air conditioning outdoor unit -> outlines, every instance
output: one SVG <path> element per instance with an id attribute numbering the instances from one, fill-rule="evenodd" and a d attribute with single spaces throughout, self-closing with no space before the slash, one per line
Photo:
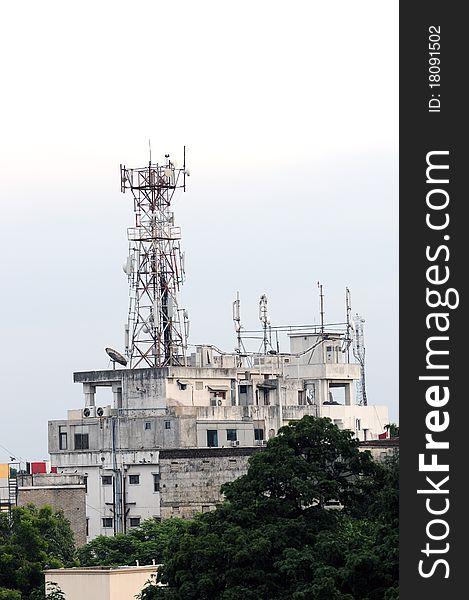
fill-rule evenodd
<path id="1" fill-rule="evenodd" d="M 83 413 L 83 417 L 87 418 L 90 417 L 95 417 L 96 415 L 96 407 L 92 406 L 88 406 L 84 408 Z"/>
<path id="2" fill-rule="evenodd" d="M 234 440 L 230 442 L 232 446 L 239 446 L 239 440 Z"/>
<path id="3" fill-rule="evenodd" d="M 96 410 L 96 415 L 99 417 L 106 417 L 110 416 L 111 412 L 111 407 L 109 404 L 108 406 L 102 407 L 97 407 Z"/>

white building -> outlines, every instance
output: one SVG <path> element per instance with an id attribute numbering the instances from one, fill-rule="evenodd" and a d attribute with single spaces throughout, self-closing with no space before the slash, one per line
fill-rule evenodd
<path id="1" fill-rule="evenodd" d="M 336 333 L 303 333 L 290 335 L 291 354 L 257 354 L 251 367 L 244 367 L 238 354 L 217 354 L 210 346 L 200 346 L 190 358 L 190 366 L 169 366 L 160 368 L 120 369 L 74 373 L 74 381 L 83 385 L 84 406 L 68 411 L 67 419 L 49 422 L 49 450 L 52 462 L 63 473 L 79 473 L 86 476 L 87 498 L 88 540 L 100 534 L 109 535 L 137 526 L 146 518 L 189 513 L 183 508 L 191 505 L 190 492 L 171 489 L 171 510 L 162 510 L 165 490 L 169 492 L 170 481 L 165 480 L 160 472 L 160 450 L 228 448 L 235 459 L 243 448 L 263 446 L 283 426 L 306 415 L 327 416 L 339 427 L 353 430 L 357 438 L 363 441 L 376 439 L 389 421 L 387 408 L 383 406 L 363 406 L 355 404 L 355 386 L 360 377 L 360 365 L 347 361 L 347 352 L 343 350 L 343 336 Z M 213 487 L 240 475 L 239 470 L 229 471 L 227 467 L 213 479 Z M 207 507 L 213 506 L 212 483 L 207 479 Z M 174 460 L 173 470 L 184 471 L 184 464 Z M 198 489 L 198 505 L 204 504 Z M 246 469 L 247 456 L 240 468 Z"/>

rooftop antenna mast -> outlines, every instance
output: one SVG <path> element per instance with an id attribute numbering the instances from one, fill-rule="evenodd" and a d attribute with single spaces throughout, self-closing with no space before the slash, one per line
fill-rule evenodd
<path id="1" fill-rule="evenodd" d="M 323 287 L 318 280 L 318 286 L 320 293 L 320 328 L 321 336 L 324 337 L 324 302 Z"/>
<path id="2" fill-rule="evenodd" d="M 236 299 L 233 303 L 233 319 L 237 336 L 237 352 L 240 354 L 243 346 L 241 335 L 241 331 L 242 325 L 241 327 L 240 308 L 240 302 L 239 293 L 238 291 Z"/>
<path id="3" fill-rule="evenodd" d="M 123 267 L 130 283 L 130 302 L 125 344 L 126 352 L 131 368 L 142 367 L 160 367 L 168 365 L 186 365 L 188 321 L 187 312 L 178 307 L 177 295 L 184 280 L 184 256 L 180 249 L 181 230 L 174 225 L 174 214 L 171 210 L 171 203 L 176 189 L 185 188 L 185 177 L 189 174 L 186 168 L 184 146 L 184 165 L 180 169 L 167 153 L 162 163 L 153 164 L 151 160 L 151 145 L 149 140 L 150 160 L 147 167 L 129 169 L 124 165 L 120 165 L 121 192 L 132 191 L 135 221 L 133 227 L 128 228 L 129 255 Z"/>
<path id="4" fill-rule="evenodd" d="M 344 343 L 342 347 L 342 351 L 347 353 L 347 362 L 350 362 L 350 346 L 352 341 L 351 332 L 353 329 L 351 322 L 351 295 L 350 291 L 348 287 L 346 287 L 345 299 L 346 301 L 346 331 L 344 339 Z"/>
<path id="5" fill-rule="evenodd" d="M 353 318 L 353 328 L 354 332 L 353 343 L 353 353 L 360 366 L 360 379 L 357 384 L 357 399 L 359 404 L 365 406 L 367 405 L 367 400 L 365 382 L 365 356 L 364 333 L 364 326 L 365 320 L 357 314 Z"/>
<path id="6" fill-rule="evenodd" d="M 267 347 L 269 344 L 269 339 L 268 332 L 270 324 L 270 319 L 268 315 L 267 302 L 267 295 L 263 294 L 260 299 L 259 304 L 259 318 L 262 324 L 263 328 L 263 342 L 262 342 L 264 349 L 264 354 L 267 354 Z"/>

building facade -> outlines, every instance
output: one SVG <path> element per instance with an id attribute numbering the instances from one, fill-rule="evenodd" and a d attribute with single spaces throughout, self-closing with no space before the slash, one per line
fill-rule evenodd
<path id="1" fill-rule="evenodd" d="M 83 386 L 83 406 L 69 411 L 66 419 L 49 422 L 49 450 L 52 462 L 62 474 L 77 473 L 85 477 L 88 540 L 98 535 L 110 535 L 138 526 L 144 518 L 188 517 L 213 508 L 221 499 L 218 487 L 246 472 L 249 456 L 275 435 L 281 427 L 306 415 L 329 417 L 338 427 L 352 430 L 358 439 L 365 442 L 377 439 L 389 421 L 387 408 L 383 406 L 364 406 L 355 404 L 356 384 L 360 377 L 360 365 L 348 361 L 341 334 L 314 331 L 290 335 L 290 353 L 261 354 L 251 357 L 250 365 L 240 354 L 219 354 L 211 346 L 201 346 L 188 358 L 186 366 L 168 366 L 157 368 L 116 369 L 74 373 L 74 381 Z"/>

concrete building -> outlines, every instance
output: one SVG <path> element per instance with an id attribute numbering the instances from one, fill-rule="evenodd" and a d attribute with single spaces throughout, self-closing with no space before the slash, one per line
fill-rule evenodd
<path id="1" fill-rule="evenodd" d="M 55 583 L 64 594 L 67 600 L 116 600 L 135 600 L 136 595 L 143 589 L 148 581 L 155 582 L 158 565 L 146 565 L 144 566 L 107 567 L 72 568 L 68 569 L 52 569 L 44 571 L 45 577 L 46 591 L 51 583 Z"/>
<path id="2" fill-rule="evenodd" d="M 48 505 L 57 511 L 61 510 L 66 518 L 70 523 L 76 545 L 80 546 L 86 543 L 87 539 L 86 522 L 86 489 L 84 476 L 76 474 L 48 474 L 17 475 L 17 506 L 25 506 L 32 504 L 38 507 Z"/>
<path id="3" fill-rule="evenodd" d="M 376 439 L 389 421 L 387 407 L 355 405 L 355 385 L 360 376 L 359 365 L 346 361 L 346 353 L 341 350 L 343 339 L 337 334 L 306 332 L 290 336 L 291 350 L 290 354 L 256 355 L 250 368 L 245 366 L 237 354 L 218 354 L 209 346 L 199 346 L 186 366 L 80 372 L 74 374 L 74 381 L 83 386 L 84 406 L 68 411 L 67 419 L 49 422 L 49 450 L 52 462 L 62 474 L 77 472 L 85 477 L 87 493 L 88 540 L 100 534 L 109 535 L 138 526 L 143 519 L 151 517 L 190 516 L 198 511 L 209 510 L 220 500 L 219 486 L 246 471 L 248 455 L 278 433 L 279 428 L 306 415 L 327 416 L 340 428 L 351 429 L 362 442 Z M 200 479 L 205 477 L 211 484 L 201 488 Z"/>
<path id="4" fill-rule="evenodd" d="M 178 304 L 178 292 L 184 281 L 184 255 L 180 245 L 181 233 L 170 207 L 175 191 L 185 189 L 189 172 L 184 162 L 179 169 L 167 153 L 163 162 L 131 170 L 121 164 L 121 191 L 133 194 L 134 225 L 128 229 L 129 253 L 123 268 L 129 282 L 130 302 L 125 334 L 125 357 L 109 347 L 105 350 L 114 362 L 114 369 L 74 373 L 74 381 L 83 386 L 83 406 L 69 410 L 65 419 L 49 422 L 49 450 L 53 464 L 62 473 L 77 473 L 86 477 L 88 539 L 100 534 L 111 535 L 139 525 L 142 519 L 192 515 L 195 510 L 210 510 L 220 499 L 219 486 L 246 471 L 248 455 L 265 444 L 283 426 L 306 415 L 327 416 L 340 428 L 350 429 L 362 441 L 376 439 L 389 421 L 386 406 L 368 406 L 364 386 L 364 355 L 362 319 L 351 320 L 350 292 L 346 290 L 346 323 L 325 327 L 322 285 L 320 289 L 321 325 L 271 327 L 266 295 L 261 296 L 259 306 L 260 331 L 254 332 L 254 339 L 260 339 L 262 351 L 246 352 L 241 323 L 239 295 L 233 304 L 233 319 L 237 336 L 237 351 L 227 354 L 210 345 L 197 345 L 193 354 L 188 354 L 189 316 Z M 272 345 L 272 334 L 288 333 L 290 352 L 280 352 L 278 340 Z M 356 361 L 349 359 L 351 346 Z"/>

